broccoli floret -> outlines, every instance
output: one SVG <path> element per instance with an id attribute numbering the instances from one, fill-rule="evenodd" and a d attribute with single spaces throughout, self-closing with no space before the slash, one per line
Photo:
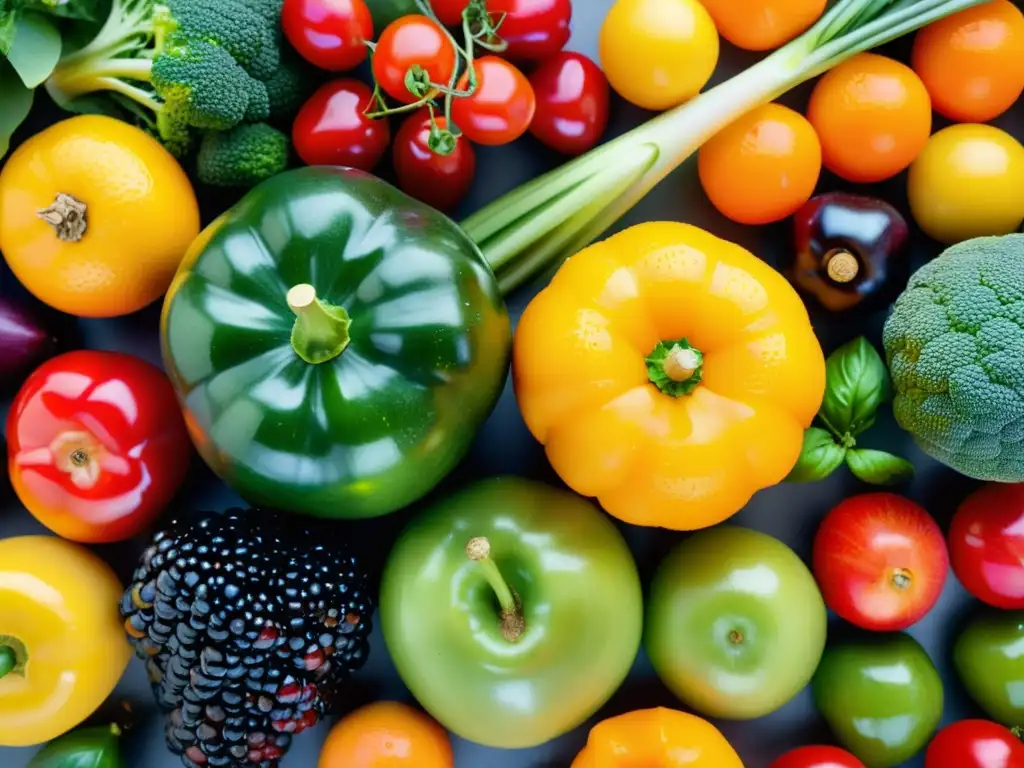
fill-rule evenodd
<path id="1" fill-rule="evenodd" d="M 273 76 L 264 82 L 269 99 L 269 112 L 272 120 L 289 121 L 294 117 L 298 110 L 320 83 L 321 77 L 316 70 L 288 48 L 281 51 L 281 63 Z"/>
<path id="2" fill-rule="evenodd" d="M 246 117 L 254 82 L 223 47 L 210 42 L 192 41 L 185 44 L 173 43 L 154 60 L 151 75 L 151 83 L 164 100 L 164 109 L 178 115 L 181 121 L 198 128 L 217 129 L 223 130 L 234 127 Z"/>
<path id="3" fill-rule="evenodd" d="M 257 79 L 264 79 L 270 77 L 279 64 L 279 52 L 275 34 L 275 26 L 267 16 L 241 0 L 164 0 L 173 33 L 176 38 L 188 41 L 201 40 L 214 43 L 224 48 L 248 74 Z M 162 12 L 158 4 L 156 13 Z"/>
<path id="4" fill-rule="evenodd" d="M 924 452 L 963 474 L 978 479 L 1002 482 L 1024 482 L 1024 233 L 973 239 L 954 246 L 915 272 L 884 327 L 883 338 L 895 392 L 893 408 L 897 422 L 912 435 Z"/>
<path id="5" fill-rule="evenodd" d="M 230 131 L 206 133 L 202 140 L 197 161 L 197 176 L 202 183 L 225 187 L 250 187 L 286 169 L 289 161 L 290 141 L 285 134 L 265 123 L 242 124 Z"/>

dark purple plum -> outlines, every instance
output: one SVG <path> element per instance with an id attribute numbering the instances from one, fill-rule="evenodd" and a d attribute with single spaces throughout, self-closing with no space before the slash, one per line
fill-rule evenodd
<path id="1" fill-rule="evenodd" d="M 26 303 L 0 297 L 0 390 L 8 391 L 19 386 L 35 368 L 58 351 L 58 342 L 50 321 L 40 312 L 33 309 Z"/>

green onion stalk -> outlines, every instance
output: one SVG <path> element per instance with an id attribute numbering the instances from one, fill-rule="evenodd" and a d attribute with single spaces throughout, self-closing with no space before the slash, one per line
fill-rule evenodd
<path id="1" fill-rule="evenodd" d="M 510 292 L 543 271 L 549 270 L 599 237 L 711 137 L 749 111 L 775 99 L 796 86 L 823 73 L 856 54 L 878 46 L 932 22 L 988 0 L 837 0 L 810 29 L 741 73 L 623 135 L 509 192 L 463 221 L 461 226 L 479 245 L 495 273 L 504 293 Z"/>

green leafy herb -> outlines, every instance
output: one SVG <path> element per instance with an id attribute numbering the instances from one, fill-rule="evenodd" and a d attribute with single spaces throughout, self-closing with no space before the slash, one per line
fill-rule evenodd
<path id="1" fill-rule="evenodd" d="M 6 57 L 27 88 L 34 88 L 41 84 L 51 73 L 55 67 L 61 54 L 61 37 L 54 23 L 40 13 L 27 12 L 20 15 L 17 19 L 12 43 Z"/>
<path id="2" fill-rule="evenodd" d="M 879 354 L 863 336 L 836 349 L 826 360 L 826 390 L 821 408 L 815 419 L 821 426 L 811 426 L 805 433 L 800 457 L 786 480 L 790 482 L 810 482 L 824 479 L 845 461 L 854 475 L 865 482 L 877 485 L 894 485 L 912 479 L 914 468 L 908 461 L 884 452 L 857 447 L 857 438 L 874 424 L 878 408 L 889 398 L 890 382 L 887 369 Z"/>
<path id="3" fill-rule="evenodd" d="M 0 157 L 7 153 L 10 143 L 11 136 L 28 115 L 33 102 L 34 91 L 26 87 L 13 67 L 6 59 L 0 58 L 0 124 Z"/>

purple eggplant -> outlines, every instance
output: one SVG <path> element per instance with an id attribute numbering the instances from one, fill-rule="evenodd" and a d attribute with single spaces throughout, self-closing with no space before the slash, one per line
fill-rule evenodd
<path id="1" fill-rule="evenodd" d="M 58 340 L 49 321 L 38 311 L 21 302 L 0 298 L 0 389 L 10 390 L 20 385 L 35 368 L 58 352 Z"/>

